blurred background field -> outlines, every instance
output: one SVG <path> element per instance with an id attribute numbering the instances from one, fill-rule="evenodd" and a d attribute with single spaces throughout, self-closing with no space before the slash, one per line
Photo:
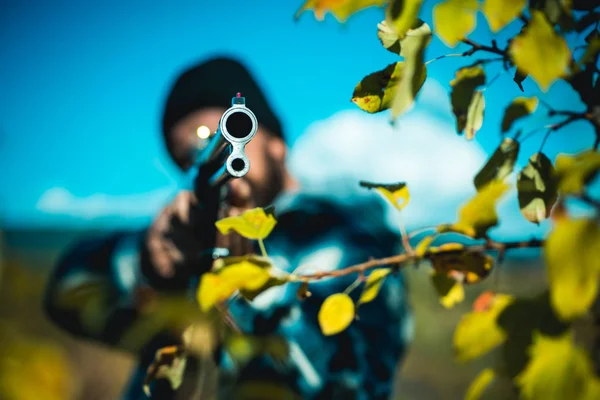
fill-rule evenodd
<path id="1" fill-rule="evenodd" d="M 46 319 L 41 308 L 41 296 L 46 278 L 61 250 L 79 237 L 99 235 L 101 231 L 8 230 L 3 232 L 4 243 L 0 297 L 0 321 L 2 328 L 18 329 L 20 340 L 29 340 L 35 346 L 31 352 L 23 352 L 22 366 L 15 370 L 28 374 L 27 384 L 49 398 L 47 389 L 69 394 L 69 399 L 92 400 L 117 399 L 135 362 L 129 355 L 95 344 L 78 340 L 58 330 Z M 490 355 L 465 365 L 455 363 L 452 356 L 452 334 L 461 314 L 469 310 L 474 299 L 485 289 L 508 290 L 514 294 L 530 295 L 541 292 L 545 286 L 545 275 L 539 258 L 529 254 L 506 260 L 497 275 L 492 275 L 480 285 L 467 287 L 465 301 L 451 310 L 443 309 L 429 281 L 426 268 L 406 271 L 410 287 L 410 298 L 416 315 L 415 339 L 398 374 L 396 399 L 422 399 L 462 399 L 469 384 L 479 371 L 494 362 L 496 355 L 493 351 Z M 495 384 L 485 398 L 496 399 L 510 399 L 514 397 L 507 385 Z M 15 342 L 7 340 L 5 335 L 0 335 L 3 355 Z M 54 349 L 53 357 L 43 357 L 47 348 Z"/>
<path id="2" fill-rule="evenodd" d="M 376 32 L 384 10 L 372 6 L 341 24 L 330 15 L 318 22 L 310 11 L 293 20 L 303 1 L 210 2 L 201 0 L 125 2 L 114 0 L 96 2 L 24 0 L 3 2 L 0 17 L 0 65 L 0 168 L 4 172 L 0 189 L 0 224 L 2 248 L 0 271 L 0 372 L 0 385 L 17 383 L 31 399 L 116 400 L 135 363 L 130 356 L 70 337 L 51 325 L 42 312 L 41 299 L 44 283 L 60 253 L 79 238 L 101 235 L 112 229 L 138 229 L 147 225 L 160 209 L 185 183 L 164 150 L 160 119 L 167 90 L 177 74 L 194 63 L 219 55 L 234 56 L 249 65 L 283 121 L 291 171 L 302 181 L 335 194 L 358 189 L 357 180 L 407 182 L 412 197 L 402 216 L 409 230 L 454 221 L 458 207 L 476 193 L 472 179 L 502 140 L 499 130 L 505 107 L 517 96 L 524 96 L 499 63 L 490 66 L 489 78 L 500 72 L 499 77 L 486 91 L 485 123 L 472 142 L 457 134 L 448 94 L 456 69 L 475 60 L 458 57 L 446 58 L 427 65 L 428 77 L 412 109 L 392 129 L 387 112 L 371 115 L 359 110 L 350 101 L 354 87 L 365 76 L 399 60 L 380 45 Z M 494 352 L 465 366 L 453 362 L 452 337 L 456 324 L 480 292 L 490 289 L 534 297 L 547 286 L 540 254 L 518 250 L 481 284 L 466 288 L 466 300 L 450 311 L 443 308 L 429 281 L 427 268 L 406 271 L 415 318 L 415 339 L 397 376 L 397 399 L 410 400 L 462 399 L 470 382 L 484 366 L 493 365 L 498 356 Z M 500 225 L 490 233 L 497 240 L 520 240 L 544 237 L 552 227 L 548 220 L 536 226 L 522 218 L 514 189 L 499 205 Z M 575 153 L 589 146 L 594 134 L 584 122 L 575 122 L 548 139 L 543 150 L 552 161 L 559 152 Z M 527 96 L 541 96 L 555 109 L 576 109 L 584 106 L 576 92 L 561 80 L 544 94 L 530 78 L 522 82 Z M 541 133 L 522 145 L 514 170 L 519 172 L 540 147 Z M 449 50 L 435 34 L 426 52 L 426 60 L 470 49 L 465 44 Z M 494 37 L 480 12 L 472 36 L 486 44 Z M 486 394 L 485 399 L 514 399 L 507 382 L 498 382 Z M 546 112 L 536 113 L 517 127 L 526 132 L 547 124 Z M 521 28 L 517 20 L 497 34 L 500 46 Z M 437 0 L 424 0 L 420 18 L 432 26 L 431 11 Z M 390 222 L 397 225 L 395 210 L 389 205 Z"/>

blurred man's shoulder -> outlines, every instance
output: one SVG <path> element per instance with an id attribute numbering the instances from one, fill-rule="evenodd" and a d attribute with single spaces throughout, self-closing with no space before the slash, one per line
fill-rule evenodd
<path id="1" fill-rule="evenodd" d="M 286 225 L 293 229 L 308 228 L 312 234 L 324 231 L 335 230 L 342 230 L 348 232 L 362 231 L 377 235 L 392 235 L 398 237 L 399 233 L 397 229 L 390 221 L 389 210 L 382 199 L 370 191 L 363 194 L 352 192 L 329 191 L 325 188 L 312 188 L 284 193 L 278 197 L 275 203 L 275 214 L 281 224 Z"/>

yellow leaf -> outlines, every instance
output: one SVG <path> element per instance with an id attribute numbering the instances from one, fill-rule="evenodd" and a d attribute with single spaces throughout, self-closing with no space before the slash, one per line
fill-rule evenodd
<path id="1" fill-rule="evenodd" d="M 45 338 L 30 336 L 24 331 L 17 328 L 5 319 L 0 321 L 0 398 L 4 400 L 28 400 L 32 399 L 59 400 L 75 398 L 74 376 L 75 371 L 70 364 L 69 356 L 65 352 L 63 348 L 53 341 L 49 341 Z"/>
<path id="2" fill-rule="evenodd" d="M 164 379 L 168 380 L 172 389 L 177 390 L 181 385 L 183 381 L 183 377 L 187 361 L 187 357 L 181 346 L 170 346 L 161 348 L 156 351 L 155 358 L 147 370 L 146 376 L 144 380 L 143 389 L 148 398 L 152 396 L 149 385 L 156 380 L 160 379 Z"/>
<path id="3" fill-rule="evenodd" d="M 569 320 L 584 314 L 592 304 L 598 292 L 598 280 L 600 276 L 600 230 L 596 222 L 592 220 L 563 218 L 558 220 L 554 229 L 548 237 L 545 250 L 552 306 L 562 320 Z"/>
<path id="4" fill-rule="evenodd" d="M 498 294 L 493 297 L 489 306 L 482 311 L 474 311 L 463 315 L 460 320 L 454 333 L 453 343 L 456 359 L 461 362 L 465 362 L 479 357 L 491 350 L 506 340 L 506 333 L 497 323 L 498 316 L 504 311 L 504 309 L 514 301 L 513 297 L 508 295 Z"/>
<path id="5" fill-rule="evenodd" d="M 464 289 L 461 283 L 444 273 L 439 273 L 434 270 L 431 276 L 432 283 L 437 292 L 440 297 L 440 303 L 446 308 L 451 308 L 456 304 L 461 303 L 464 299 Z"/>
<path id="6" fill-rule="evenodd" d="M 239 216 L 225 218 L 216 222 L 216 226 L 222 234 L 228 234 L 232 229 L 242 236 L 251 239 L 264 239 L 270 234 L 277 222 L 272 214 L 268 214 L 261 208 L 255 208 L 245 212 Z"/>
<path id="7" fill-rule="evenodd" d="M 481 124 L 475 124 L 482 122 L 477 119 L 479 111 L 483 114 L 483 109 L 477 110 L 477 105 L 475 101 L 477 87 L 484 84 L 486 80 L 485 72 L 481 66 L 474 66 L 461 68 L 456 71 L 455 78 L 450 83 L 452 87 L 451 97 L 451 101 L 453 112 L 456 118 L 457 133 L 461 133 L 470 121 L 470 128 L 480 128 Z M 471 119 L 469 122 L 469 112 Z"/>
<path id="8" fill-rule="evenodd" d="M 391 28 L 385 20 L 378 24 L 378 31 L 377 35 L 380 41 L 385 48 L 392 53 L 401 55 L 402 57 L 406 57 L 414 46 L 419 46 L 418 42 L 422 39 L 422 36 L 426 36 L 426 41 L 425 46 L 429 44 L 431 36 L 431 29 L 428 24 L 418 18 L 411 28 L 401 37 Z"/>
<path id="9" fill-rule="evenodd" d="M 584 350 L 574 346 L 572 332 L 568 332 L 560 337 L 545 336 L 534 332 L 533 344 L 529 349 L 530 359 L 524 370 L 515 378 L 515 383 L 521 388 L 521 395 L 523 399 L 542 399 L 546 400 L 583 399 L 588 385 L 593 378 L 592 365 Z"/>
<path id="10" fill-rule="evenodd" d="M 199 358 L 212 356 L 214 351 L 218 344 L 218 336 L 214 326 L 207 322 L 195 322 L 186 328 L 181 338 L 187 352 Z"/>
<path id="11" fill-rule="evenodd" d="M 517 180 L 518 198 L 520 206 L 521 212 L 527 220 L 537 224 L 548 217 L 557 199 L 557 190 L 554 178 L 555 170 L 550 160 L 542 153 L 536 153 L 531 156 L 528 164 L 519 174 Z"/>
<path id="12" fill-rule="evenodd" d="M 401 54 L 405 59 L 405 66 L 397 86 L 392 103 L 392 118 L 396 118 L 412 108 L 416 96 L 426 79 L 427 74 L 426 67 L 424 63 L 424 53 L 425 49 L 431 40 L 431 31 L 428 25 L 423 23 L 420 27 L 408 31 L 406 38 L 402 42 Z"/>
<path id="13" fill-rule="evenodd" d="M 235 289 L 223 282 L 218 275 L 211 273 L 206 273 L 202 275 L 197 294 L 197 299 L 203 311 L 207 311 L 213 307 L 217 303 L 230 297 L 235 291 Z"/>
<path id="14" fill-rule="evenodd" d="M 485 0 L 482 10 L 488 21 L 490 28 L 493 32 L 497 32 L 518 16 L 523 10 L 527 4 L 527 0 Z"/>
<path id="15" fill-rule="evenodd" d="M 327 336 L 333 335 L 341 332 L 349 326 L 355 317 L 355 309 L 353 301 L 348 295 L 341 293 L 337 293 L 326 298 L 321 307 L 318 314 L 318 320 L 323 334 Z"/>
<path id="16" fill-rule="evenodd" d="M 482 237 L 488 229 L 498 224 L 498 219 L 495 207 L 497 202 L 510 187 L 508 184 L 500 181 L 492 181 L 481 189 L 472 199 L 460 209 L 458 222 L 451 227 L 471 237 Z"/>
<path id="17" fill-rule="evenodd" d="M 434 6 L 433 11 L 433 19 L 435 31 L 446 44 L 450 47 L 455 47 L 461 39 L 464 39 L 467 35 L 473 31 L 476 25 L 476 13 L 478 9 L 478 5 L 477 0 L 447 0 Z"/>
<path id="18" fill-rule="evenodd" d="M 595 400 L 600 399 L 600 380 L 596 377 L 592 377 L 592 378 L 588 380 L 588 382 L 585 395 L 584 394 L 583 400 Z"/>
<path id="19" fill-rule="evenodd" d="M 363 78 L 356 86 L 353 93 L 351 101 L 355 103 L 358 107 L 367 112 L 372 113 L 376 113 L 387 109 L 391 107 L 392 102 L 395 92 L 397 86 L 403 73 L 405 65 L 403 62 L 398 62 L 389 65 L 383 70 L 372 73 Z"/>
<path id="20" fill-rule="evenodd" d="M 387 276 L 391 272 L 391 268 L 384 268 L 382 269 L 378 269 L 372 272 L 371 273 L 366 280 L 364 289 L 358 302 L 358 304 L 362 304 L 367 303 L 375 299 L 384 281 Z"/>
<path id="21" fill-rule="evenodd" d="M 228 352 L 236 362 L 245 363 L 249 362 L 252 359 L 260 352 L 260 344 L 258 338 L 239 334 L 235 334 L 228 338 L 225 344 L 225 347 Z"/>
<path id="22" fill-rule="evenodd" d="M 514 121 L 518 119 L 533 113 L 537 109 L 538 101 L 537 97 L 525 98 L 527 97 L 519 97 L 514 99 L 511 103 L 505 110 L 504 116 L 502 122 L 502 132 L 506 132 L 509 131 Z"/>
<path id="23" fill-rule="evenodd" d="M 585 185 L 594 179 L 600 169 L 600 152 L 589 150 L 574 156 L 559 154 L 556 158 L 555 162 L 556 168 L 556 174 L 558 181 L 558 188 L 561 193 L 566 194 L 582 194 L 585 188 Z"/>
<path id="24" fill-rule="evenodd" d="M 428 250 L 435 239 L 437 235 L 430 235 L 421 240 L 415 249 L 415 253 L 417 257 L 423 257 Z"/>
<path id="25" fill-rule="evenodd" d="M 221 280 L 239 289 L 256 290 L 264 286 L 271 277 L 268 270 L 249 261 L 243 261 L 238 264 L 232 265 L 222 270 L 219 274 Z"/>
<path id="26" fill-rule="evenodd" d="M 217 273 L 206 273 L 202 275 L 201 281 L 198 289 L 197 298 L 202 310 L 207 311 L 216 304 L 226 300 L 238 290 L 256 291 L 262 289 L 269 283 L 271 276 L 268 270 L 247 260 L 242 260 L 240 263 L 230 265 L 217 271 Z"/>
<path id="27" fill-rule="evenodd" d="M 485 99 L 482 91 L 478 89 L 474 94 L 469 105 L 467 112 L 467 118 L 465 128 L 465 136 L 467 140 L 472 140 L 477 132 L 477 131 L 481 129 L 483 122 L 485 106 Z"/>
<path id="28" fill-rule="evenodd" d="M 518 142 L 510 138 L 505 138 L 484 166 L 475 177 L 474 180 L 475 187 L 479 190 L 492 181 L 495 180 L 503 181 L 512 172 L 518 156 L 520 146 Z"/>
<path id="29" fill-rule="evenodd" d="M 515 65 L 524 73 L 530 75 L 539 85 L 542 90 L 546 92 L 552 83 L 557 79 L 563 76 L 570 60 L 571 55 L 565 39 L 559 36 L 554 30 L 542 12 L 538 11 L 532 11 L 530 21 L 524 32 L 513 39 L 510 45 L 509 52 L 514 61 Z"/>
<path id="30" fill-rule="evenodd" d="M 495 373 L 493 369 L 487 368 L 480 372 L 480 373 L 470 385 L 465 396 L 465 400 L 476 400 L 480 399 L 482 394 L 485 390 L 488 387 L 495 377 Z"/>
<path id="31" fill-rule="evenodd" d="M 413 107 L 416 96 L 426 80 L 427 74 L 426 66 L 423 63 L 423 53 L 421 50 L 417 55 L 406 58 L 404 73 L 401 76 L 395 92 L 392 104 L 392 118 L 396 118 L 402 114 L 408 111 Z"/>
<path id="32" fill-rule="evenodd" d="M 402 182 L 393 184 L 375 183 L 368 182 L 364 181 L 360 181 L 359 184 L 362 188 L 363 187 L 370 189 L 375 189 L 387 199 L 393 206 L 399 210 L 402 210 L 408 203 L 410 199 L 410 195 L 406 184 Z"/>
<path id="33" fill-rule="evenodd" d="M 400 54 L 401 50 L 401 39 L 396 33 L 393 28 L 390 27 L 385 20 L 377 25 L 378 30 L 377 35 L 382 45 L 389 51 L 395 54 Z"/>
<path id="34" fill-rule="evenodd" d="M 392 0 L 386 9 L 386 21 L 388 26 L 393 29 L 399 38 L 403 38 L 411 28 L 415 25 L 423 0 Z"/>
<path id="35" fill-rule="evenodd" d="M 305 10 L 313 10 L 315 17 L 318 21 L 323 21 L 326 13 L 329 12 L 340 22 L 344 22 L 353 14 L 363 9 L 373 6 L 383 6 L 388 0 L 308 0 L 300 9 L 296 14 L 296 20 Z"/>

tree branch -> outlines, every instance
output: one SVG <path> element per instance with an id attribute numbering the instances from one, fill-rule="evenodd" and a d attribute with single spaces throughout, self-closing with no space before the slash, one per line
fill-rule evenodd
<path id="1" fill-rule="evenodd" d="M 503 59 L 507 59 L 508 55 L 507 49 L 501 49 L 497 47 L 496 41 L 492 41 L 492 46 L 488 46 L 477 43 L 470 39 L 466 38 L 460 41 L 473 47 L 471 49 L 463 53 L 464 56 L 469 56 L 473 54 L 478 51 L 483 51 L 492 53 L 497 54 L 503 56 Z"/>
<path id="2" fill-rule="evenodd" d="M 400 269 L 413 264 L 421 259 L 426 259 L 434 253 L 428 251 L 421 258 L 415 254 L 405 253 L 379 259 L 374 259 L 338 270 L 317 272 L 303 275 L 299 275 L 295 277 L 297 281 L 307 282 L 319 280 L 325 278 L 341 277 L 356 273 L 363 274 L 367 271 L 378 267 L 391 265 Z M 518 241 L 500 242 L 489 239 L 483 244 L 466 246 L 459 252 L 468 251 L 498 251 L 503 253 L 507 250 L 521 248 L 539 248 L 544 246 L 544 240 L 538 239 L 533 239 L 525 241 Z M 457 253 L 456 249 L 445 251 L 436 251 L 436 255 L 447 253 Z"/>

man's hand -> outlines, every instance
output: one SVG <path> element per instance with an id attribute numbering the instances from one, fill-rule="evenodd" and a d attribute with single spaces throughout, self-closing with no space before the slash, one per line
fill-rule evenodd
<path id="1" fill-rule="evenodd" d="M 154 274 L 167 280 L 177 277 L 188 277 L 196 273 L 207 272 L 195 270 L 203 252 L 211 248 L 215 243 L 209 243 L 198 234 L 198 224 L 202 219 L 204 210 L 199 206 L 199 202 L 192 191 L 181 191 L 170 204 L 161 211 L 149 229 L 146 242 L 149 259 Z M 230 216 L 236 216 L 255 206 L 252 195 L 250 185 L 244 179 L 234 179 L 228 184 L 229 188 L 228 195 L 219 209 L 218 219 Z M 230 256 L 243 255 L 254 252 L 253 243 L 234 232 L 224 236 L 217 232 L 216 241 L 216 247 L 228 248 Z"/>

